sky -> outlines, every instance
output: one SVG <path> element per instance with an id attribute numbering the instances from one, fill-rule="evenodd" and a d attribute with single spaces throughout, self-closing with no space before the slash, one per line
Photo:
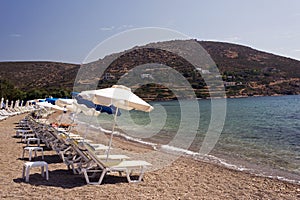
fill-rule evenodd
<path id="1" fill-rule="evenodd" d="M 246 1 L 236 0 L 150 0 L 112 0 L 108 1 L 98 0 L 0 0 L 0 61 L 55 61 L 73 63 L 82 63 L 92 49 L 102 42 L 115 35 L 128 30 L 147 27 L 154 27 L 170 29 L 182 33 L 198 40 L 221 41 L 245 45 L 260 50 L 300 60 L 300 0 L 251 0 Z"/>

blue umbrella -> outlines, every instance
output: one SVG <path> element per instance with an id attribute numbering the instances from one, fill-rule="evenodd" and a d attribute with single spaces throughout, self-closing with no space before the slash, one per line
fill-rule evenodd
<path id="1" fill-rule="evenodd" d="M 114 105 L 106 106 L 95 104 L 91 101 L 84 99 L 79 95 L 78 94 L 80 93 L 72 92 L 72 96 L 76 99 L 78 104 L 82 104 L 88 107 L 89 108 L 93 108 L 97 111 L 100 111 L 101 113 L 114 114 L 116 113 L 117 109 Z M 120 110 L 118 108 L 117 116 L 120 116 L 121 114 Z"/>
<path id="2" fill-rule="evenodd" d="M 54 105 L 55 105 L 55 101 L 59 99 L 58 98 L 54 98 L 52 97 L 50 98 L 46 98 L 46 101 Z"/>

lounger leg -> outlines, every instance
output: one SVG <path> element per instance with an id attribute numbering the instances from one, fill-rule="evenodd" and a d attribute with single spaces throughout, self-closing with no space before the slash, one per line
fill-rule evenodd
<path id="1" fill-rule="evenodd" d="M 127 168 L 126 170 L 126 176 L 129 183 L 131 183 L 132 182 L 130 176 L 129 170 Z"/>
<path id="2" fill-rule="evenodd" d="M 26 177 L 25 181 L 28 182 L 29 182 L 29 177 L 30 167 L 28 166 L 26 166 Z"/>
<path id="3" fill-rule="evenodd" d="M 138 181 L 139 182 L 141 182 L 144 175 L 145 169 L 143 166 L 141 169 L 140 175 Z"/>
<path id="4" fill-rule="evenodd" d="M 48 182 L 49 178 L 48 165 L 46 165 L 46 179 Z"/>
<path id="5" fill-rule="evenodd" d="M 41 169 L 41 176 L 44 177 L 44 166 L 42 166 Z"/>
<path id="6" fill-rule="evenodd" d="M 23 168 L 22 175 L 23 180 L 25 177 L 25 172 L 26 168 L 24 164 Z"/>
<path id="7" fill-rule="evenodd" d="M 137 183 L 142 181 L 144 175 L 145 169 L 146 168 L 142 167 L 140 172 L 138 180 L 131 180 L 130 176 L 131 172 L 127 169 L 126 170 L 126 176 L 129 183 Z"/>
<path id="8" fill-rule="evenodd" d="M 42 158 L 44 161 L 44 156 L 43 149 L 41 149 L 42 153 Z"/>
<path id="9" fill-rule="evenodd" d="M 75 171 L 74 163 L 70 163 L 72 164 L 69 164 L 68 168 L 70 169 L 70 165 L 71 166 L 73 173 L 73 174 L 77 174 L 76 169 Z"/>
<path id="10" fill-rule="evenodd" d="M 104 177 L 107 172 L 106 168 L 105 170 L 104 168 L 99 179 L 98 184 L 100 185 L 102 182 Z"/>
<path id="11" fill-rule="evenodd" d="M 32 155 L 32 150 L 29 150 L 29 161 L 31 161 Z"/>
<path id="12" fill-rule="evenodd" d="M 87 170 L 86 169 L 82 169 L 82 171 L 86 180 L 87 184 L 90 184 L 89 178 L 87 172 Z"/>
<path id="13" fill-rule="evenodd" d="M 34 150 L 34 154 L 35 152 L 34 156 L 36 159 L 37 155 L 37 150 Z"/>

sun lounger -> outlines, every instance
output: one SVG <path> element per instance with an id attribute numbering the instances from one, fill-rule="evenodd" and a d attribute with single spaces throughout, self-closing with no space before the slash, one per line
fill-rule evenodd
<path id="1" fill-rule="evenodd" d="M 4 120 L 8 118 L 8 116 L 6 116 L 0 115 L 0 121 Z"/>
<path id="2" fill-rule="evenodd" d="M 94 163 L 95 164 L 91 167 L 83 168 L 82 171 L 86 180 L 87 184 L 101 184 L 105 175 L 110 172 L 118 172 L 121 176 L 123 171 L 124 172 L 129 183 L 137 182 L 141 182 L 145 171 L 147 167 L 151 166 L 151 164 L 145 161 L 139 160 L 110 160 L 106 161 L 105 159 L 102 159 L 96 155 L 89 145 L 84 144 L 84 145 L 87 150 L 86 154 L 87 153 Z M 100 176 L 99 180 L 95 182 L 91 182 L 88 173 L 91 173 L 89 172 L 96 173 L 101 173 Z M 136 180 L 132 180 L 131 175 L 132 171 L 138 171 L 138 179 Z"/>

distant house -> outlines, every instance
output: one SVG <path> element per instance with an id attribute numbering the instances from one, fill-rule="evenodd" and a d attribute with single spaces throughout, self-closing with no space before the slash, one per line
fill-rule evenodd
<path id="1" fill-rule="evenodd" d="M 152 79 L 153 80 L 154 79 L 152 75 L 150 74 L 141 74 L 141 78 L 143 79 L 147 78 L 148 79 Z"/>
<path id="2" fill-rule="evenodd" d="M 199 70 L 197 71 L 200 71 L 201 74 L 208 74 L 212 73 L 208 70 L 203 69 L 199 67 L 195 69 Z"/>
<path id="3" fill-rule="evenodd" d="M 236 82 L 224 82 L 224 85 L 225 87 L 236 86 Z"/>
<path id="4" fill-rule="evenodd" d="M 105 73 L 103 79 L 106 80 L 110 80 L 115 78 L 116 77 L 110 74 L 112 73 Z"/>

